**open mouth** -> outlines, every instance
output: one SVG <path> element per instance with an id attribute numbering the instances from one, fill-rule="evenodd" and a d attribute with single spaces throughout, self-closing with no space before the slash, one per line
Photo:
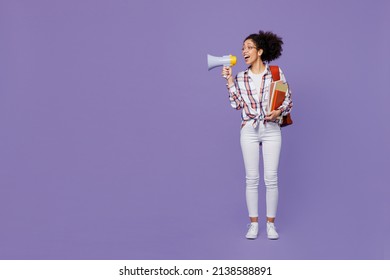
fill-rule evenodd
<path id="1" fill-rule="evenodd" d="M 249 55 L 245 55 L 244 58 L 246 61 L 250 56 Z"/>

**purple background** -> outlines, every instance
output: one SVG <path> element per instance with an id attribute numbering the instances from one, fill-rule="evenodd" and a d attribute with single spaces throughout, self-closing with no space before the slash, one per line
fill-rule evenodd
<path id="1" fill-rule="evenodd" d="M 75 0 L 63 1 L 41 0 L 0 0 L 0 259 L 390 259 L 388 212 L 389 184 L 389 127 L 388 122 L 389 86 L 389 1 L 309 1 L 185 1 Z M 244 194 L 245 177 L 239 142 L 240 113 L 230 108 L 220 69 L 207 72 L 206 54 L 223 55 L 231 53 L 238 56 L 239 62 L 233 73 L 245 69 L 240 52 L 243 38 L 259 29 L 272 30 L 284 38 L 284 55 L 276 62 L 284 71 L 293 91 L 293 126 L 283 129 L 283 144 L 280 168 L 280 200 L 277 223 L 281 238 L 273 242 L 266 239 L 263 223 L 259 240 L 247 241 L 244 237 L 248 220 Z M 264 184 L 261 179 L 260 216 L 265 221 Z"/>

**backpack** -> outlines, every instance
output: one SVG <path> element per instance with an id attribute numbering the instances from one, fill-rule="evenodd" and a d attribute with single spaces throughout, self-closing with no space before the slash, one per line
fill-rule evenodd
<path id="1" fill-rule="evenodd" d="M 270 66 L 270 68 L 272 75 L 273 82 L 275 82 L 280 80 L 280 74 L 279 67 L 277 66 Z M 292 124 L 293 122 L 291 118 L 290 113 L 287 115 L 282 117 L 283 119 L 281 124 L 279 125 L 282 127 L 287 126 Z"/>

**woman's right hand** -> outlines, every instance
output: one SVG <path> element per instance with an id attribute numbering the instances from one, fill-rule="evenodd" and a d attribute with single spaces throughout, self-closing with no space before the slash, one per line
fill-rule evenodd
<path id="1" fill-rule="evenodd" d="M 232 75 L 232 68 L 227 66 L 225 66 L 222 68 L 222 72 L 221 75 L 228 81 L 228 85 L 234 84 L 233 78 Z"/>

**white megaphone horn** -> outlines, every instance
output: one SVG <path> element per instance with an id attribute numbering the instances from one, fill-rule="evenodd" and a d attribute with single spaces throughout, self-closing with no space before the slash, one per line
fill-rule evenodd
<path id="1" fill-rule="evenodd" d="M 237 61 L 237 57 L 232 55 L 227 55 L 220 57 L 213 56 L 208 54 L 207 57 L 208 66 L 208 70 L 210 70 L 216 67 L 223 66 L 228 66 L 230 67 L 235 65 Z"/>

